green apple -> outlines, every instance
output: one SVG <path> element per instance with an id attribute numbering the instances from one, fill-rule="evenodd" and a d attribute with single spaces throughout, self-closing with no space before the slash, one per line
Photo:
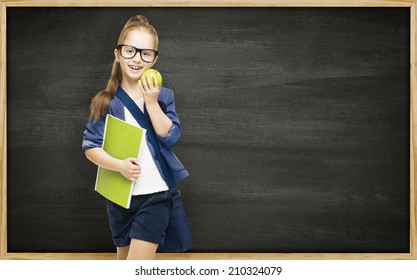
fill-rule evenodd
<path id="1" fill-rule="evenodd" d="M 147 69 L 142 75 L 140 79 L 142 85 L 148 84 L 146 83 L 148 82 L 143 80 L 147 80 L 147 76 L 152 73 L 156 75 L 159 86 L 162 86 L 162 77 L 160 73 L 156 70 L 151 68 L 149 69 Z M 153 80 L 152 79 L 154 87 L 155 85 L 155 84 Z"/>

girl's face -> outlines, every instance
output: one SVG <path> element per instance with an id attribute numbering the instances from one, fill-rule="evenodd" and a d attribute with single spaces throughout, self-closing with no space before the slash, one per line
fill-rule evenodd
<path id="1" fill-rule="evenodd" d="M 122 75 L 122 79 L 129 82 L 137 82 L 145 71 L 153 66 L 157 62 L 158 57 L 157 56 L 153 62 L 147 62 L 143 61 L 139 52 L 139 50 L 133 58 L 128 59 L 121 56 L 119 50 L 115 49 L 114 51 L 116 59 L 119 61 L 121 69 Z M 127 34 L 122 44 L 132 46 L 139 49 L 147 49 L 156 50 L 156 46 L 154 36 L 144 31 L 140 30 L 130 30 Z"/>

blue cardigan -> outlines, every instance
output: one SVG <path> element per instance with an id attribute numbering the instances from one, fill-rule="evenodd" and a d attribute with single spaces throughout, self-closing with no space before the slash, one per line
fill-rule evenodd
<path id="1" fill-rule="evenodd" d="M 163 136 L 156 134 L 161 153 L 164 157 L 176 182 L 185 178 L 189 175 L 182 164 L 171 150 L 177 143 L 180 137 L 180 122 L 177 114 L 175 111 L 175 105 L 173 91 L 162 87 L 158 97 L 158 102 L 164 112 L 171 120 L 172 124 L 167 135 Z M 98 147 L 102 147 L 104 129 L 106 116 L 102 116 L 96 123 L 91 119 L 88 123 L 83 135 L 82 147 L 83 151 L 90 148 Z M 120 119 L 125 120 L 124 105 L 116 95 L 110 103 L 109 109 L 108 113 Z M 155 152 L 152 146 L 148 145 L 152 154 L 155 163 L 162 177 L 165 179 L 159 163 L 155 158 Z"/>

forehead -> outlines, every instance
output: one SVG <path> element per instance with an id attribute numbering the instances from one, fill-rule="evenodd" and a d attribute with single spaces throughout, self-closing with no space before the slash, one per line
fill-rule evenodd
<path id="1" fill-rule="evenodd" d="M 155 40 L 154 36 L 147 32 L 140 30 L 135 30 L 137 29 L 128 31 L 124 39 L 123 44 L 134 46 L 134 47 L 142 49 L 155 49 Z"/>

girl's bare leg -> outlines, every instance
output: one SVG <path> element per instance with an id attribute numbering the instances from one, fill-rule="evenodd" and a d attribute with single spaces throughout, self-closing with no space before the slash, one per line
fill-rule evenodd
<path id="1" fill-rule="evenodd" d="M 155 257 L 156 252 L 158 245 L 158 244 L 145 241 L 136 239 L 131 239 L 131 242 L 129 250 L 127 257 L 128 260 L 153 260 Z"/>
<path id="2" fill-rule="evenodd" d="M 124 247 L 117 247 L 117 260 L 126 260 L 129 252 L 129 247 L 131 246 L 126 246 Z"/>

